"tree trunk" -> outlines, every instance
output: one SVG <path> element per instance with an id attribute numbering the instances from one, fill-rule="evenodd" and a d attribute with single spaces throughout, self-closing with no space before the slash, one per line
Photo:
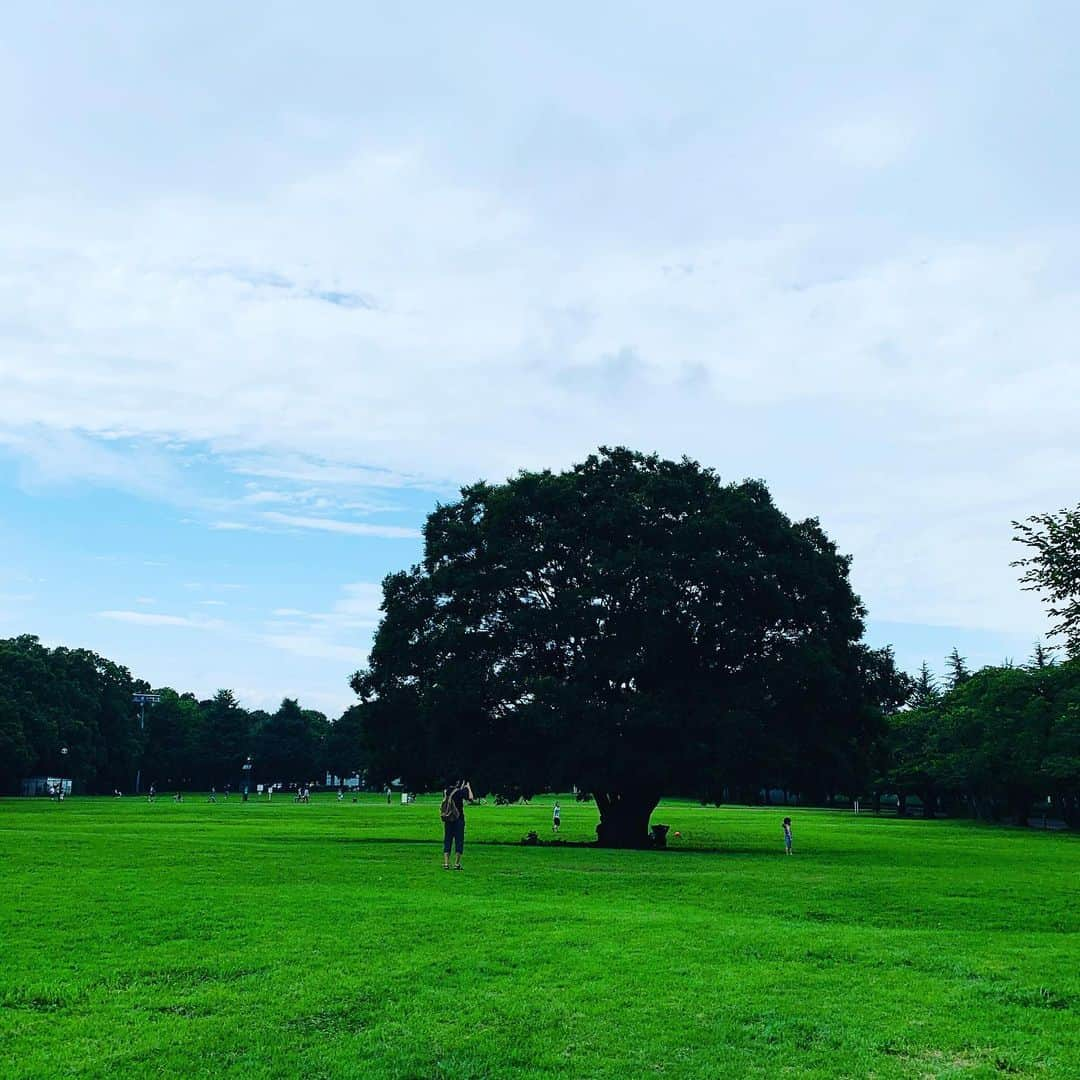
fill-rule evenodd
<path id="1" fill-rule="evenodd" d="M 610 794 L 596 794 L 596 800 L 600 815 L 600 822 L 597 827 L 597 842 L 600 847 L 623 848 L 645 848 L 650 845 L 649 828 L 650 817 L 659 801 L 659 796 L 641 792 L 627 792 Z"/>
<path id="2" fill-rule="evenodd" d="M 1027 827 L 1029 823 L 1030 808 L 1033 798 L 1032 793 L 1026 789 L 1018 789 L 1011 792 L 1009 800 L 1011 815 L 1014 819 L 1016 826 Z"/>

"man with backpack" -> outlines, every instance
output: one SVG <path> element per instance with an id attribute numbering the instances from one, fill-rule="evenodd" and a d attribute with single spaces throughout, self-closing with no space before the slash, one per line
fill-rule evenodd
<path id="1" fill-rule="evenodd" d="M 456 860 L 453 870 L 461 871 L 462 867 L 461 863 L 465 829 L 464 808 L 465 801 L 474 802 L 474 796 L 469 781 L 462 780 L 445 789 L 440 811 L 440 816 L 444 825 L 444 870 L 449 870 L 451 847 L 455 848 Z"/>

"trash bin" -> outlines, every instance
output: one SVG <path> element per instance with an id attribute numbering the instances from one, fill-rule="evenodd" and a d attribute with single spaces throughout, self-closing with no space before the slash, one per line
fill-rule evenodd
<path id="1" fill-rule="evenodd" d="M 666 838 L 671 826 L 664 824 L 656 824 L 651 827 L 651 835 L 653 845 L 658 848 L 666 848 Z"/>

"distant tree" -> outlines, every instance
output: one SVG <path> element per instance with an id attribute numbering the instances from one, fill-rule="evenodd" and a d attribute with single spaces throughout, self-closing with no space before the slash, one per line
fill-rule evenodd
<path id="1" fill-rule="evenodd" d="M 145 718 L 146 727 L 142 764 L 144 786 L 154 783 L 162 787 L 189 787 L 199 770 L 199 755 L 202 720 L 199 704 L 191 693 L 180 694 L 170 687 L 157 689 L 161 701 L 146 709 Z"/>
<path id="2" fill-rule="evenodd" d="M 326 769 L 334 775 L 346 778 L 364 770 L 365 762 L 362 746 L 363 733 L 362 710 L 360 706 L 355 705 L 348 708 L 330 727 L 326 739 Z"/>
<path id="3" fill-rule="evenodd" d="M 949 782 L 966 793 L 977 815 L 994 819 L 1009 813 L 1018 823 L 1026 824 L 1031 803 L 1048 785 L 1043 769 L 1048 737 L 1054 721 L 1052 700 L 1041 689 L 1039 681 L 1033 673 L 1022 668 L 988 667 L 973 675 L 946 698 L 942 710 L 942 771 Z"/>
<path id="4" fill-rule="evenodd" d="M 1036 642 L 1033 653 L 1027 666 L 1035 670 L 1042 670 L 1053 665 L 1055 663 L 1053 650 L 1046 647 L 1040 642 Z"/>
<path id="5" fill-rule="evenodd" d="M 913 682 L 910 702 L 913 708 L 920 708 L 938 703 L 941 698 L 941 692 L 925 660 L 921 665 L 919 674 Z"/>
<path id="6" fill-rule="evenodd" d="M 303 710 L 295 699 L 285 698 L 275 713 L 259 726 L 254 735 L 255 772 L 258 779 L 273 782 L 303 782 L 318 778 L 323 757 L 322 735 L 325 718 L 321 714 Z"/>
<path id="7" fill-rule="evenodd" d="M 1080 656 L 1080 505 L 1073 509 L 1063 509 L 1056 513 L 1034 515 L 1022 522 L 1013 521 L 1014 540 L 1030 549 L 1034 553 L 1012 563 L 1024 571 L 1020 579 L 1023 589 L 1043 593 L 1051 616 L 1057 621 L 1051 632 L 1064 638 L 1066 650 L 1071 657 Z"/>
<path id="8" fill-rule="evenodd" d="M 965 658 L 959 654 L 958 650 L 955 646 L 946 660 L 948 668 L 947 686 L 950 690 L 954 690 L 960 686 L 972 677 Z"/>
<path id="9" fill-rule="evenodd" d="M 888 653 L 862 645 L 864 609 L 848 583 L 848 563 L 814 520 L 793 523 L 776 508 L 762 482 L 722 485 L 713 472 L 687 460 L 672 462 L 622 449 L 604 450 L 566 473 L 523 473 L 503 485 L 478 483 L 464 489 L 459 501 L 436 508 L 426 523 L 424 564 L 385 579 L 383 611 L 367 670 L 352 679 L 362 703 L 366 749 L 379 779 L 402 775 L 414 788 L 469 774 L 479 787 L 512 795 L 574 786 L 593 795 L 600 813 L 598 840 L 609 847 L 645 844 L 650 815 L 664 792 L 690 791 L 718 800 L 725 788 L 761 783 L 763 764 L 777 758 L 798 783 L 833 792 L 860 783 L 886 712 L 907 690 Z"/>
<path id="10" fill-rule="evenodd" d="M 140 747 L 140 737 L 131 700 L 133 681 L 128 670 L 85 649 L 46 648 L 32 634 L 0 641 L 0 700 L 5 701 L 6 727 L 13 752 L 6 783 L 11 788 L 16 770 L 70 777 L 89 790 L 106 790 L 133 778 Z"/>
<path id="11" fill-rule="evenodd" d="M 27 771 L 33 759 L 33 753 L 27 740 L 22 712 L 15 702 L 7 698 L 4 687 L 0 684 L 0 792 L 14 792 L 18 790 L 21 779 L 27 775 Z"/>
<path id="12" fill-rule="evenodd" d="M 228 785 L 237 785 L 242 765 L 252 748 L 252 729 L 256 718 L 240 706 L 232 690 L 219 689 L 212 700 L 200 704 L 201 726 L 197 755 L 196 773 L 202 785 L 221 787 Z"/>
<path id="13" fill-rule="evenodd" d="M 904 817 L 908 811 L 908 796 L 918 795 L 923 804 L 925 816 L 932 816 L 938 799 L 937 738 L 940 721 L 940 697 L 925 700 L 921 705 L 896 713 L 889 718 L 885 743 L 888 765 L 880 786 L 898 797 L 898 813 Z"/>

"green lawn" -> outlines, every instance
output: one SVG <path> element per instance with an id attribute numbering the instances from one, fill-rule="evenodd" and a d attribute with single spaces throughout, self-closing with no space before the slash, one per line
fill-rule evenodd
<path id="1" fill-rule="evenodd" d="M 670 802 L 653 816 L 684 833 L 667 853 L 517 846 L 528 828 L 550 837 L 550 798 L 526 806 L 470 808 L 464 873 L 442 871 L 436 800 L 405 807 L 366 796 L 357 804 L 321 795 L 311 804 L 158 800 L 0 801 L 0 950 L 0 1076 L 321 1077 L 901 1077 L 1080 1076 L 1080 845 L 1076 836 L 795 810 L 795 857 L 783 856 L 779 810 L 716 809 Z M 570 842 L 592 839 L 596 809 L 563 799 L 563 834 Z"/>

